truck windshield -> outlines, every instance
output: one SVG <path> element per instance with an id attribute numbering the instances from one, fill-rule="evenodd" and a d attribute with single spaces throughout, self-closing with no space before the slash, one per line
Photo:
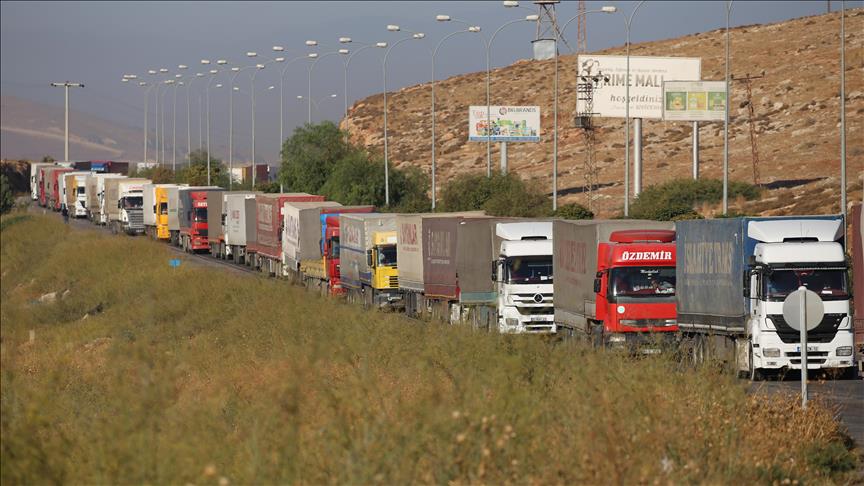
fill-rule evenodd
<path id="1" fill-rule="evenodd" d="M 675 296 L 676 276 L 674 267 L 621 267 L 610 270 L 609 287 L 609 295 L 613 298 L 663 298 Z"/>
<path id="2" fill-rule="evenodd" d="M 842 269 L 775 269 L 763 278 L 764 293 L 768 301 L 782 301 L 792 292 L 802 285 L 808 289 L 820 295 L 823 300 L 845 300 L 849 298 L 846 277 L 846 271 Z"/>
<path id="3" fill-rule="evenodd" d="M 78 187 L 77 190 L 77 194 L 80 195 L 84 195 L 85 193 L 85 187 Z"/>
<path id="4" fill-rule="evenodd" d="M 143 204 L 143 197 L 139 196 L 135 197 L 133 196 L 129 197 L 123 197 L 123 209 L 132 209 L 141 208 Z"/>
<path id="5" fill-rule="evenodd" d="M 377 251 L 378 259 L 377 266 L 397 266 L 397 251 L 395 245 L 383 245 L 378 247 Z"/>
<path id="6" fill-rule="evenodd" d="M 163 202 L 159 204 L 159 214 L 161 215 L 165 215 L 168 213 L 167 208 L 167 202 Z"/>
<path id="7" fill-rule="evenodd" d="M 551 255 L 538 255 L 536 256 L 527 256 L 511 257 L 506 260 L 506 265 L 507 273 L 506 278 L 509 284 L 553 284 L 553 272 L 552 259 Z"/>
<path id="8" fill-rule="evenodd" d="M 199 222 L 207 222 L 207 208 L 198 208 L 193 208 L 192 212 L 193 220 Z"/>
<path id="9" fill-rule="evenodd" d="M 329 239 L 330 243 L 329 242 L 330 250 L 330 259 L 340 259 L 340 254 L 339 237 L 335 236 Z"/>

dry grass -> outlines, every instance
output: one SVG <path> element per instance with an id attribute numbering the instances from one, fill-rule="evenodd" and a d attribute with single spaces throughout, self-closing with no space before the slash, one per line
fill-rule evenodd
<path id="1" fill-rule="evenodd" d="M 320 299 L 280 281 L 231 277 L 224 272 L 185 265 L 173 272 L 167 266 L 168 250 L 150 241 L 69 230 L 51 217 L 33 217 L 2 228 L 2 393 L 2 480 L 4 484 L 69 483 L 243 484 L 298 483 L 404 484 L 409 483 L 572 484 L 699 483 L 844 482 L 854 462 L 829 411 L 816 405 L 803 412 L 791 399 L 747 397 L 743 384 L 707 369 L 681 372 L 666 358 L 637 360 L 549 340 L 479 334 L 459 327 L 419 324 L 391 314 L 367 313 L 343 303 Z M 42 294 L 68 289 L 69 295 L 50 304 L 33 302 Z"/>

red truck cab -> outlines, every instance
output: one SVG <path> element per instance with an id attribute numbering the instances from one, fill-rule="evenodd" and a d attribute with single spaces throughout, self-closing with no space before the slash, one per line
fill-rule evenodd
<path id="1" fill-rule="evenodd" d="M 328 279 L 331 294 L 341 294 L 345 292 L 342 286 L 340 278 L 340 250 L 339 241 L 340 235 L 339 216 L 326 216 L 325 225 L 326 223 L 323 251 L 324 264 Z"/>
<path id="2" fill-rule="evenodd" d="M 668 230 L 625 230 L 612 232 L 608 243 L 601 243 L 598 248 L 598 265 L 594 288 L 596 294 L 596 317 L 604 324 L 604 334 L 655 332 L 672 333 L 678 331 L 676 318 L 675 275 L 676 253 L 675 232 Z"/>
<path id="3" fill-rule="evenodd" d="M 208 205 L 207 201 L 208 191 L 190 191 L 191 207 L 191 215 L 188 228 L 187 241 L 188 246 L 187 250 L 195 251 L 204 250 L 209 250 L 208 232 L 207 209 Z"/>

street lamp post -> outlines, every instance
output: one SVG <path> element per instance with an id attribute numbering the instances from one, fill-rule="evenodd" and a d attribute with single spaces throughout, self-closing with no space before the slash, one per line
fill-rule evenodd
<path id="1" fill-rule="evenodd" d="M 233 74 L 229 83 L 229 189 L 233 188 L 233 141 L 234 137 L 233 132 L 233 95 L 234 91 L 239 91 L 239 88 L 235 87 L 234 84 L 236 78 L 243 70 L 256 68 L 252 65 L 241 68 L 239 67 L 232 67 L 231 70 Z"/>
<path id="2" fill-rule="evenodd" d="M 624 217 L 629 216 L 630 180 L 630 119 L 629 112 L 630 98 L 629 94 L 630 80 L 630 33 L 632 21 L 636 13 L 646 0 L 641 0 L 634 8 L 629 16 L 625 17 L 626 39 L 626 60 L 625 93 L 625 166 L 624 182 L 625 188 L 624 211 Z M 634 186 L 639 186 L 641 182 L 641 162 L 638 162 L 638 167 L 634 167 Z M 634 195 L 638 196 L 639 187 L 634 187 Z"/>
<path id="3" fill-rule="evenodd" d="M 338 49 L 340 50 L 327 52 L 320 55 L 316 53 L 310 53 L 308 58 L 313 59 L 308 68 L 307 106 L 307 123 L 311 124 L 312 116 L 311 118 L 312 110 L 312 75 L 315 65 L 322 59 L 332 55 L 346 55 L 350 52 L 346 49 Z"/>
<path id="4" fill-rule="evenodd" d="M 392 49 L 403 42 L 414 39 L 419 40 L 425 37 L 424 33 L 414 32 L 410 37 L 406 37 L 398 40 L 392 45 L 386 49 L 382 62 L 383 82 L 383 92 L 384 112 L 383 116 L 384 130 L 384 154 L 385 184 L 385 205 L 390 206 L 389 189 L 389 159 L 388 136 L 388 127 L 387 123 L 388 119 L 387 76 L 386 65 L 387 67 L 387 60 Z M 399 25 L 387 25 L 387 30 L 393 32 L 397 32 L 401 30 Z"/>
<path id="5" fill-rule="evenodd" d="M 722 210 L 725 216 L 728 212 L 728 170 L 729 148 L 729 138 L 728 134 L 729 126 L 729 115 L 730 93 L 729 87 L 730 79 L 729 66 L 730 68 L 730 33 L 729 31 L 730 17 L 733 4 L 733 0 L 728 0 L 725 4 L 726 23 L 725 30 L 725 90 L 724 123 L 723 168 L 723 187 Z"/>
<path id="6" fill-rule="evenodd" d="M 436 15 L 436 21 L 443 22 L 451 21 L 464 24 L 469 26 L 465 29 L 448 34 L 439 41 L 432 52 L 431 59 L 431 207 L 434 212 L 436 205 L 436 186 L 437 182 L 436 175 L 436 93 L 435 89 L 436 83 L 435 69 L 436 65 L 435 61 L 439 50 L 446 40 L 459 34 L 466 33 L 477 33 L 481 32 L 480 26 L 473 26 L 466 22 L 458 19 L 454 19 L 447 15 Z"/>
<path id="7" fill-rule="evenodd" d="M 381 48 L 387 48 L 387 42 L 379 42 L 374 44 L 361 44 L 361 47 L 347 55 L 343 66 L 344 68 L 344 85 L 343 89 L 344 107 L 344 117 L 347 121 L 348 111 L 348 86 L 349 68 L 351 61 L 355 55 L 368 48 L 372 48 L 376 47 Z M 354 42 L 350 37 L 342 37 L 338 40 L 342 43 L 350 43 Z M 345 142 L 347 143 L 349 139 L 349 128 L 346 122 L 345 137 Z"/>
<path id="8" fill-rule="evenodd" d="M 489 41 L 486 45 L 486 86 L 487 126 L 486 130 L 487 150 L 487 177 L 491 177 L 491 116 L 490 97 L 491 75 L 491 49 L 493 45 L 495 37 L 505 28 L 510 25 L 520 22 L 527 21 L 537 21 L 540 17 L 535 14 L 525 16 L 523 19 L 515 19 L 507 22 L 498 28 L 492 35 Z"/>
<path id="9" fill-rule="evenodd" d="M 219 71 L 216 69 L 212 69 L 208 72 L 211 76 L 205 88 L 206 118 L 206 141 L 207 159 L 206 157 L 207 165 L 207 186 L 211 185 L 211 169 L 210 136 L 210 102 L 209 91 L 212 83 Z"/>
<path id="10" fill-rule="evenodd" d="M 266 62 L 254 65 L 256 69 L 250 78 L 250 91 L 252 114 L 251 126 L 252 132 L 252 188 L 254 189 L 256 181 L 257 166 L 256 163 L 256 149 L 255 126 L 255 110 L 256 106 L 255 101 L 255 89 L 254 85 L 256 77 L 259 71 L 264 69 L 267 64 L 286 61 L 284 57 L 277 57 L 273 59 L 264 57 L 265 61 Z M 247 52 L 247 57 L 254 58 L 259 57 L 256 52 Z M 277 45 L 274 50 L 280 51 Z"/>
<path id="11" fill-rule="evenodd" d="M 331 99 L 336 99 L 339 95 L 335 93 L 331 94 L 323 97 L 318 99 L 319 100 L 312 99 L 312 103 L 315 112 L 320 114 L 321 110 L 321 106 L 322 102 Z M 298 102 L 302 102 L 307 99 L 306 96 L 301 95 L 297 95 L 296 98 Z"/>
<path id="12" fill-rule="evenodd" d="M 841 179 L 841 212 L 845 218 L 847 215 L 847 203 L 846 142 L 846 127 L 845 104 L 846 99 L 845 90 L 845 0 L 841 2 L 840 21 L 840 123 Z"/>
<path id="13" fill-rule="evenodd" d="M 308 53 L 294 58 L 286 62 L 285 65 L 280 74 L 280 94 L 279 98 L 280 102 L 280 132 L 279 130 L 280 148 L 279 152 L 281 155 L 281 148 L 284 141 L 284 117 L 283 113 L 284 103 L 284 78 L 290 65 L 295 62 L 302 59 L 313 59 L 315 58 L 308 55 L 313 53 Z"/>
<path id="14" fill-rule="evenodd" d="M 591 10 L 584 12 L 580 15 L 574 16 L 565 23 L 562 29 L 555 31 L 554 81 L 553 122 L 553 196 L 552 201 L 553 211 L 557 210 L 558 206 L 558 185 L 557 181 L 558 173 L 558 141 L 559 137 L 558 130 L 559 80 L 559 72 L 558 68 L 559 62 L 559 52 L 558 47 L 560 38 L 564 33 L 571 22 L 577 19 L 582 15 L 587 15 L 593 13 L 615 13 L 618 9 L 614 6 L 604 6 L 600 9 L 596 10 Z"/>
<path id="15" fill-rule="evenodd" d="M 157 93 L 157 104 L 159 123 L 159 129 L 160 133 L 159 136 L 161 140 L 160 147 L 160 156 L 162 165 L 166 164 L 165 153 L 165 128 L 163 99 L 165 91 L 161 93 Z M 168 68 L 159 68 L 159 74 L 168 74 Z M 168 80 L 163 80 L 162 85 L 169 86 Z"/>

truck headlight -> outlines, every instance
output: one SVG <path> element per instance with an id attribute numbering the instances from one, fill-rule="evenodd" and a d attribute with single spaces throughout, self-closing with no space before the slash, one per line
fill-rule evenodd
<path id="1" fill-rule="evenodd" d="M 519 323 L 518 319 L 514 318 L 505 318 L 505 325 L 513 327 L 517 327 Z"/>
<path id="2" fill-rule="evenodd" d="M 778 348 L 766 348 L 764 349 L 763 350 L 763 355 L 764 357 L 773 358 L 779 358 L 781 355 L 781 350 Z"/>
<path id="3" fill-rule="evenodd" d="M 839 356 L 851 356 L 852 354 L 852 347 L 850 346 L 841 346 L 836 349 L 836 355 Z"/>

